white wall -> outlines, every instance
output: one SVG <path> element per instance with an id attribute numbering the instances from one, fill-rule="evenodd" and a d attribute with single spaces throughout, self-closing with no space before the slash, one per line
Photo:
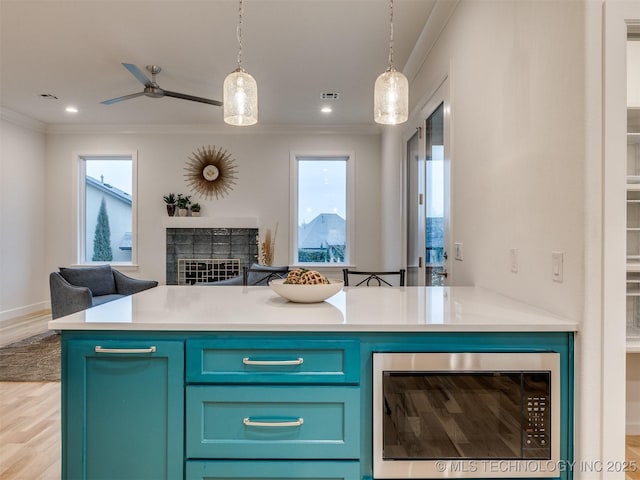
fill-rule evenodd
<path id="1" fill-rule="evenodd" d="M 411 83 L 411 105 L 419 110 L 444 76 L 450 75 L 452 134 L 453 142 L 452 179 L 454 192 L 452 201 L 453 241 L 464 244 L 464 262 L 456 262 L 455 284 L 483 286 L 574 319 L 582 318 L 584 220 L 583 171 L 585 133 L 581 119 L 584 115 L 584 13 L 580 2 L 495 1 L 461 1 L 435 46 Z M 564 251 L 564 282 L 556 284 L 551 277 L 551 251 Z M 512 247 L 519 249 L 519 270 L 516 275 L 510 271 L 509 252 Z"/>
<path id="2" fill-rule="evenodd" d="M 45 265 L 45 219 L 49 200 L 45 195 L 46 168 L 45 163 L 45 137 L 38 124 L 11 112 L 3 110 L 0 122 L 0 320 L 10 319 L 42 310 L 48 307 L 48 270 Z"/>
<path id="3" fill-rule="evenodd" d="M 355 264 L 376 266 L 380 255 L 380 222 L 379 217 L 380 195 L 380 138 L 378 134 L 340 134 L 280 133 L 272 131 L 268 134 L 253 133 L 255 129 L 235 134 L 211 134 L 194 127 L 159 127 L 156 133 L 124 134 L 68 133 L 49 133 L 46 155 L 50 172 L 47 183 L 48 192 L 54 192 L 46 210 L 48 243 L 46 259 L 49 269 L 73 263 L 75 259 L 74 249 L 75 215 L 73 209 L 73 151 L 105 153 L 109 151 L 138 150 L 138 271 L 129 272 L 132 276 L 165 281 L 165 230 L 161 222 L 167 211 L 161 197 L 169 192 L 191 194 L 184 180 L 184 168 L 188 157 L 200 147 L 211 145 L 224 148 L 235 158 L 238 171 L 237 183 L 230 194 L 222 199 L 206 200 L 193 196 L 202 206 L 201 216 L 236 217 L 255 217 L 261 229 L 278 227 L 274 264 L 289 264 L 289 167 L 290 151 L 354 151 L 356 164 Z"/>
<path id="4" fill-rule="evenodd" d="M 382 264 L 371 267 L 389 270 L 396 270 L 404 265 L 405 248 L 402 242 L 403 215 L 404 199 L 403 183 L 401 175 L 404 147 L 400 135 L 401 131 L 399 126 L 385 126 L 382 135 L 382 147 L 381 194 L 381 205 L 380 209 L 382 221 L 381 240 Z"/>

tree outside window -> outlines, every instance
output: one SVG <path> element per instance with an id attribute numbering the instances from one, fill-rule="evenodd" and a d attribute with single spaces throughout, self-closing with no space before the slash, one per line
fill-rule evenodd
<path id="1" fill-rule="evenodd" d="M 107 211 L 105 198 L 103 197 L 101 201 L 100 208 L 98 214 L 94 236 L 92 261 L 112 261 L 113 257 L 111 245 L 111 237 L 109 223 L 109 217 Z"/>

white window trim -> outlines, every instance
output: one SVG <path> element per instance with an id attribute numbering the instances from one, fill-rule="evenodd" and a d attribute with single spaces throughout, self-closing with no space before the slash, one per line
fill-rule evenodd
<path id="1" fill-rule="evenodd" d="M 290 151 L 290 233 L 289 250 L 290 265 L 295 266 L 321 268 L 327 268 L 337 267 L 342 268 L 349 267 L 353 257 L 353 247 L 355 240 L 354 230 L 355 190 L 355 169 L 356 157 L 354 151 Z M 297 259 L 298 191 L 298 158 L 306 159 L 315 158 L 320 160 L 326 158 L 340 158 L 347 158 L 346 173 L 346 204 L 346 238 L 345 263 L 299 263 Z"/>
<path id="2" fill-rule="evenodd" d="M 74 199 L 74 210 L 76 217 L 76 231 L 74 237 L 74 253 L 76 260 L 75 266 L 82 266 L 102 264 L 106 262 L 88 262 L 84 260 L 86 251 L 85 233 L 85 205 L 83 200 L 85 196 L 85 158 L 131 159 L 132 163 L 132 239 L 131 262 L 108 262 L 111 266 L 121 267 L 125 270 L 137 268 L 137 244 L 138 222 L 137 169 L 138 151 L 129 151 L 73 152 L 74 186 L 75 190 Z"/>

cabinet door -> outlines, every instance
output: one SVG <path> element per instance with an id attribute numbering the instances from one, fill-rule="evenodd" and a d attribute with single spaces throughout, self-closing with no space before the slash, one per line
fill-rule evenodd
<path id="1" fill-rule="evenodd" d="M 144 480 L 176 479 L 183 477 L 183 428 L 184 352 L 183 341 L 110 341 L 70 340 L 63 342 L 62 414 L 63 436 L 63 479 L 129 479 Z"/>

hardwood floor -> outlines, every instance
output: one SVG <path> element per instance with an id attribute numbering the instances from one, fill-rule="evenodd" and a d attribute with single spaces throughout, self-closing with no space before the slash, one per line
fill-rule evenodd
<path id="1" fill-rule="evenodd" d="M 0 382 L 0 480 L 59 480 L 61 451 L 60 442 L 60 382 Z M 626 480 L 640 480 L 640 436 L 627 436 L 626 441 L 626 458 L 628 462 L 635 462 L 637 471 L 626 473 Z"/>
<path id="2" fill-rule="evenodd" d="M 626 436 L 626 454 L 625 456 L 628 463 L 633 463 L 633 468 L 629 469 L 634 471 L 629 471 L 626 475 L 626 480 L 640 480 L 640 436 Z"/>
<path id="3" fill-rule="evenodd" d="M 0 480 L 60 480 L 61 451 L 60 440 L 60 382 L 0 382 Z"/>

